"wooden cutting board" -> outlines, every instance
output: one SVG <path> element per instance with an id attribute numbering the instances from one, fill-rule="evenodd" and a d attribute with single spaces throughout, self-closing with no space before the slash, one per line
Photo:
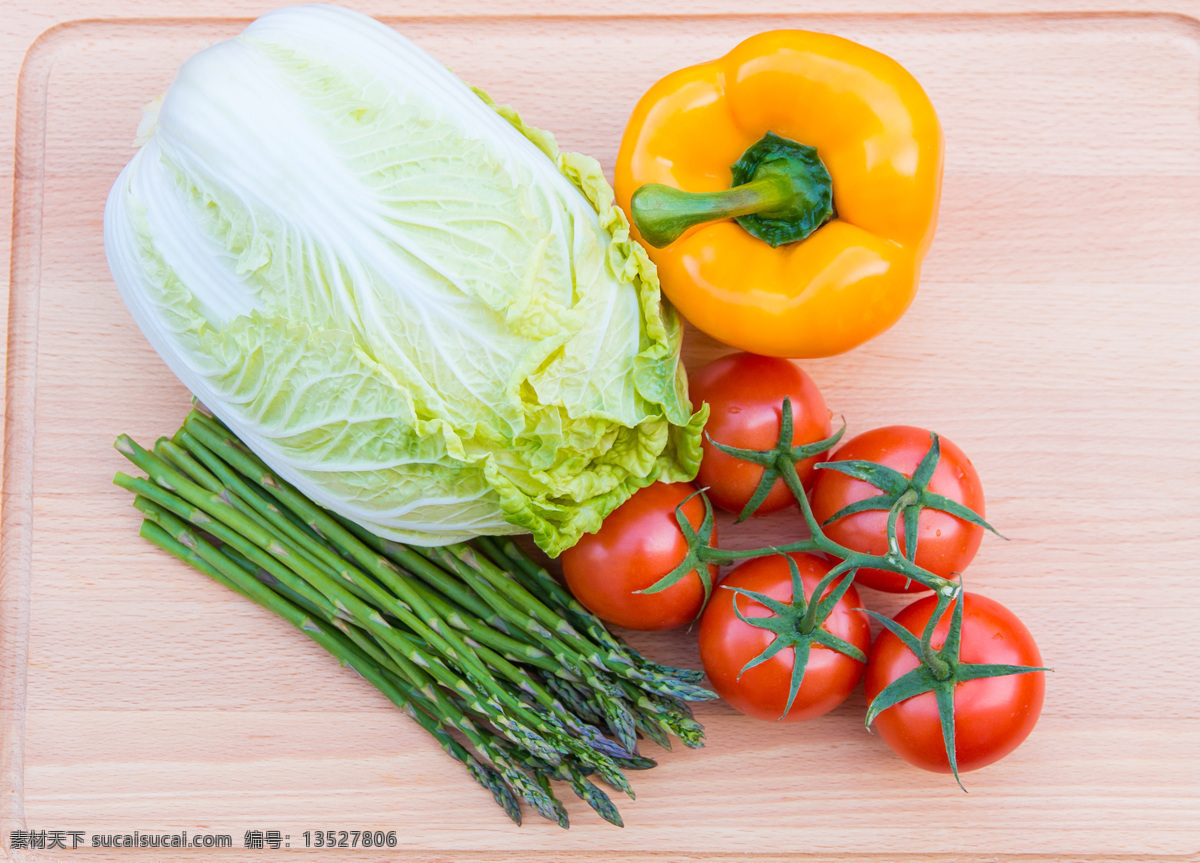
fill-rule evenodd
<path id="1" fill-rule="evenodd" d="M 773 3 L 745 16 L 731 0 L 557 4 L 471 2 L 437 10 L 414 2 L 359 3 L 571 148 L 595 154 L 610 173 L 625 118 L 642 91 L 668 70 L 720 55 L 748 34 L 779 26 L 834 31 L 893 55 L 922 81 L 945 123 L 947 169 L 940 225 L 916 303 L 895 329 L 849 355 L 805 364 L 852 433 L 896 421 L 935 428 L 971 454 L 988 491 L 988 517 L 1011 541 L 988 538 L 967 575 L 971 588 L 1005 603 L 1025 620 L 1053 669 L 1040 726 L 1008 760 L 965 777 L 965 795 L 948 778 L 911 769 L 862 728 L 862 692 L 828 716 L 796 727 L 754 722 L 717 703 L 698 708 L 710 739 L 703 751 L 652 752 L 660 767 L 635 777 L 638 800 L 621 803 L 626 829 L 609 828 L 573 799 L 569 833 L 531 817 L 518 829 L 426 735 L 368 686 L 285 625 L 137 539 L 138 518 L 110 477 L 125 465 L 110 445 L 120 431 L 146 442 L 174 430 L 187 410 L 187 395 L 142 338 L 121 304 L 103 258 L 101 216 L 107 189 L 130 154 L 141 106 L 164 90 L 179 62 L 208 43 L 231 36 L 269 6 L 240 2 L 58 0 L 5 6 L 0 24 L 0 104 L 1 166 L 16 168 L 6 364 L 0 636 L 0 789 L 5 851 L 13 830 L 74 830 L 83 834 L 174 832 L 231 834 L 233 849 L 179 854 L 188 860 L 281 859 L 303 847 L 305 830 L 394 830 L 403 860 L 1196 860 L 1200 854 L 1200 497 L 1200 337 L 1200 2 L 1055 4 L 1055 15 L 1033 2 Z M 629 638 L 662 661 L 695 665 L 694 636 L 681 632 Z M 725 537 L 745 546 L 789 537 L 796 520 L 784 514 Z M 243 850 L 245 830 L 278 830 L 291 851 Z M 686 356 L 693 367 L 726 350 L 692 334 Z M 17 860 L 77 859 L 84 851 L 11 852 Z M 904 602 L 865 591 L 869 605 L 891 613 Z M 380 859 L 381 852 L 345 850 L 336 859 Z M 88 860 L 126 859 L 124 852 L 98 850 Z"/>

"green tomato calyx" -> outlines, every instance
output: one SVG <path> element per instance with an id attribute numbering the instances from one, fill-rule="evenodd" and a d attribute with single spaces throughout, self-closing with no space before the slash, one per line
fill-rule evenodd
<path id="1" fill-rule="evenodd" d="M 960 585 L 949 590 L 937 591 L 937 604 L 920 638 L 892 619 L 868 609 L 862 609 L 904 643 L 921 661 L 921 665 L 893 681 L 877 694 L 868 707 L 865 724 L 869 728 L 880 713 L 910 698 L 930 692 L 935 694 L 943 739 L 949 764 L 958 786 L 965 792 L 958 771 L 955 742 L 954 697 L 958 684 L 971 680 L 1051 670 L 1047 668 L 1001 664 L 980 664 L 961 662 L 960 657 L 964 596 Z M 940 649 L 935 650 L 931 644 L 933 633 L 948 607 L 953 601 L 954 607 L 948 632 Z"/>
<path id="2" fill-rule="evenodd" d="M 842 564 L 834 567 L 824 576 L 807 600 L 804 594 L 804 587 L 798 566 L 790 555 L 784 555 L 791 574 L 792 600 L 785 603 L 759 592 L 737 587 L 725 587 L 736 595 L 733 601 L 734 611 L 739 620 L 751 626 L 772 632 L 776 636 L 765 649 L 742 668 L 738 677 L 750 669 L 767 661 L 786 648 L 793 649 L 794 655 L 787 702 L 778 721 L 782 721 L 790 711 L 803 680 L 811 650 L 814 644 L 834 650 L 860 662 L 866 663 L 866 657 L 860 649 L 824 629 L 822 625 L 853 583 L 854 571 Z M 738 597 L 744 597 L 759 603 L 771 611 L 772 615 L 747 617 L 738 604 Z M 830 587 L 839 577 L 840 582 L 825 596 Z"/>
<path id="3" fill-rule="evenodd" d="M 786 481 L 788 472 L 795 473 L 795 465 L 809 458 L 831 450 L 842 438 L 846 430 L 845 424 L 825 440 L 799 446 L 792 445 L 794 421 L 790 398 L 785 396 L 781 405 L 780 431 L 776 445 L 768 450 L 757 450 L 737 448 L 718 443 L 705 435 L 709 442 L 718 450 L 732 457 L 763 467 L 763 474 L 752 496 L 736 519 L 739 523 L 751 517 L 774 487 L 776 481 L 782 478 Z"/>
<path id="4" fill-rule="evenodd" d="M 962 504 L 929 490 L 929 484 L 940 460 L 940 442 L 938 434 L 930 432 L 931 445 L 910 478 L 890 467 L 874 462 L 862 460 L 819 462 L 814 469 L 834 470 L 877 487 L 882 493 L 849 504 L 825 520 L 823 526 L 857 513 L 872 510 L 889 510 L 888 533 L 889 554 L 914 562 L 917 550 L 921 509 L 939 510 L 986 529 L 996 535 L 1005 538 L 978 514 Z M 904 549 L 900 550 L 896 527 L 899 518 L 903 518 L 905 537 Z"/>

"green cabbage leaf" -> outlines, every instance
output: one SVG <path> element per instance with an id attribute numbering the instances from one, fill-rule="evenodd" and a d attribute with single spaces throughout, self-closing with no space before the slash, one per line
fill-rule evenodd
<path id="1" fill-rule="evenodd" d="M 325 5 L 277 10 L 188 60 L 142 127 L 142 145 L 113 186 L 105 212 L 105 241 L 111 272 L 134 319 L 169 367 L 198 398 L 274 469 L 313 500 L 381 535 L 409 543 L 440 545 L 474 536 L 528 532 L 552 556 L 573 543 L 636 490 L 656 480 L 679 481 L 695 476 L 705 413 L 692 414 L 679 355 L 681 328 L 594 159 L 559 151 L 551 135 L 526 125 L 387 27 L 358 13 Z"/>

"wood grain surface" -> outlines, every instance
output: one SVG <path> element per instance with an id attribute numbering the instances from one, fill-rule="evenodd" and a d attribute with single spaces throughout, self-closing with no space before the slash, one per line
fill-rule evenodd
<path id="1" fill-rule="evenodd" d="M 15 174 L 7 324 L 0 620 L 0 786 L 4 850 L 11 829 L 231 833 L 235 849 L 181 854 L 178 859 L 269 860 L 294 856 L 306 829 L 395 829 L 398 859 L 426 861 L 645 860 L 1195 860 L 1200 858 L 1200 503 L 1200 315 L 1200 21 L 1200 2 L 1061 4 L 1047 15 L 1026 4 L 871 3 L 763 5 L 761 15 L 729 15 L 733 2 L 571 5 L 475 2 L 452 10 L 361 4 L 570 148 L 596 155 L 610 174 L 624 120 L 643 89 L 671 69 L 722 54 L 743 36 L 782 25 L 839 33 L 895 56 L 925 85 L 945 125 L 946 168 L 941 220 L 916 303 L 896 328 L 855 352 L 805 365 L 853 432 L 896 421 L 935 428 L 970 453 L 988 492 L 988 517 L 1010 540 L 988 537 L 967 575 L 971 588 L 1009 605 L 1032 629 L 1050 666 L 1044 714 L 1032 737 L 1006 761 L 965 777 L 965 795 L 946 777 L 911 769 L 862 728 L 862 691 L 828 716 L 797 727 L 755 722 L 718 703 L 697 709 L 710 738 L 703 751 L 652 752 L 660 767 L 634 778 L 639 799 L 620 803 L 626 829 L 609 828 L 573 799 L 569 833 L 531 817 L 518 829 L 433 741 L 370 687 L 281 622 L 140 541 L 128 495 L 109 483 L 124 461 L 110 446 L 120 431 L 146 442 L 176 429 L 188 398 L 123 309 L 103 258 L 101 213 L 109 186 L 128 157 L 141 106 L 165 89 L 180 61 L 206 44 L 232 35 L 266 7 L 241 1 L 121 3 L 60 1 L 0 8 L 0 123 L 17 118 L 0 145 L 0 168 Z M 629 638 L 662 661 L 695 665 L 694 636 L 680 632 Z M 789 537 L 797 519 L 784 513 L 723 536 L 745 546 Z M 176 859 L 160 852 L 12 852 L 17 860 Z M 241 850 L 245 829 L 281 830 L 293 851 Z M 685 353 L 692 368 L 727 349 L 690 333 Z M 894 612 L 904 601 L 863 591 L 871 607 Z M 336 860 L 381 859 L 362 850 L 337 852 Z"/>

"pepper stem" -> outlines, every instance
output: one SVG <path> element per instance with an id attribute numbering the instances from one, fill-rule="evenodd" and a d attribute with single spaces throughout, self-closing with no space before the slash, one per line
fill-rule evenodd
<path id="1" fill-rule="evenodd" d="M 782 175 L 762 178 L 728 190 L 706 193 L 691 193 L 660 184 L 647 184 L 637 189 L 631 201 L 635 224 L 644 239 L 657 248 L 663 248 L 673 242 L 689 228 L 711 221 L 760 213 L 785 207 L 795 195 L 792 186 Z"/>
<path id="2" fill-rule="evenodd" d="M 658 248 L 668 246 L 691 227 L 716 220 L 734 218 L 745 230 L 774 247 L 806 238 L 833 215 L 832 181 L 815 148 L 769 133 L 749 148 L 731 168 L 733 187 L 723 191 L 699 193 L 684 191 L 660 184 L 649 184 L 636 189 L 631 202 L 632 220 L 645 241 Z"/>

